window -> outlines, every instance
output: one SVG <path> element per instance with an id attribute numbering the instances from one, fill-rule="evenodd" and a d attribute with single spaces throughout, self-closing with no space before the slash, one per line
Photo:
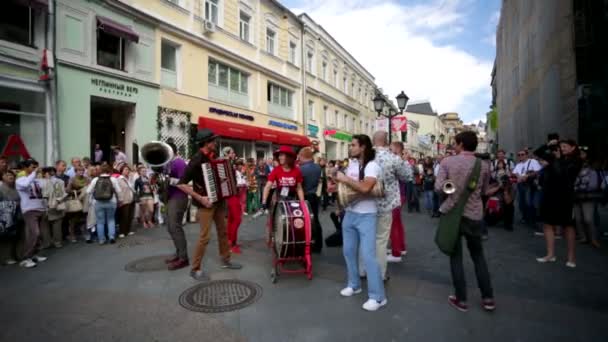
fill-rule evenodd
<path id="1" fill-rule="evenodd" d="M 327 62 L 325 61 L 323 61 L 322 66 L 322 79 L 325 81 L 327 81 Z"/>
<path id="2" fill-rule="evenodd" d="M 359 86 L 357 96 L 357 100 L 361 103 L 363 102 L 361 97 L 362 91 L 362 90 Z"/>
<path id="3" fill-rule="evenodd" d="M 348 94 L 348 82 L 346 77 L 344 77 L 343 80 L 343 89 L 344 93 Z"/>
<path id="4" fill-rule="evenodd" d="M 245 13 L 241 12 L 240 14 L 240 18 L 239 31 L 240 39 L 245 41 L 250 42 L 250 27 L 251 17 Z"/>
<path id="5" fill-rule="evenodd" d="M 351 87 L 349 90 L 350 90 L 350 94 L 353 98 L 355 94 L 355 84 L 356 83 L 352 82 Z"/>
<path id="6" fill-rule="evenodd" d="M 345 127 L 349 132 L 350 130 L 350 123 L 348 119 L 348 115 L 346 114 L 344 114 L 342 123 L 343 127 Z"/>
<path id="7" fill-rule="evenodd" d="M 34 45 L 34 22 L 35 12 L 31 7 L 10 1 L 5 1 L 3 4 L 3 9 L 0 13 L 0 39 L 23 45 Z"/>
<path id="8" fill-rule="evenodd" d="M 336 69 L 334 69 L 333 76 L 334 74 L 333 83 L 334 87 L 337 88 L 338 88 L 338 70 Z"/>
<path id="9" fill-rule="evenodd" d="M 248 79 L 249 75 L 241 71 L 214 61 L 209 61 L 208 76 L 208 80 L 209 84 L 224 88 L 230 92 L 236 93 L 247 94 L 248 92 Z"/>
<path id="10" fill-rule="evenodd" d="M 268 93 L 268 101 L 272 104 L 292 108 L 292 100 L 293 92 L 287 89 L 269 82 L 267 87 Z"/>
<path id="11" fill-rule="evenodd" d="M 297 44 L 293 42 L 290 42 L 289 49 L 289 60 L 292 64 L 296 65 L 297 48 Z"/>
<path id="12" fill-rule="evenodd" d="M 323 117 L 325 122 L 323 122 L 327 125 L 329 123 L 330 119 L 328 116 L 328 106 L 324 106 L 323 109 Z"/>
<path id="13" fill-rule="evenodd" d="M 339 126 L 339 121 L 338 123 L 339 117 L 339 112 L 337 109 L 334 113 L 333 124 L 336 124 L 334 125 Z"/>
<path id="14" fill-rule="evenodd" d="M 313 52 L 308 52 L 307 55 L 307 67 L 306 65 L 307 70 L 309 73 L 313 73 L 313 62 L 314 56 Z"/>
<path id="15" fill-rule="evenodd" d="M 217 25 L 219 24 L 219 1 L 221 0 L 205 0 L 205 19 L 208 21 L 212 22 Z"/>
<path id="16" fill-rule="evenodd" d="M 315 121 L 314 106 L 314 102 L 312 101 L 308 101 L 308 119 L 311 121 Z"/>
<path id="17" fill-rule="evenodd" d="M 97 64 L 119 70 L 124 70 L 125 52 L 125 42 L 123 38 L 109 34 L 99 29 L 97 31 Z"/>
<path id="18" fill-rule="evenodd" d="M 352 132 L 356 132 L 357 130 L 356 123 L 356 119 L 354 118 L 350 119 L 352 120 L 351 125 L 351 130 Z"/>
<path id="19" fill-rule="evenodd" d="M 161 84 L 171 88 L 177 88 L 177 47 L 167 42 L 162 41 L 161 46 Z"/>
<path id="20" fill-rule="evenodd" d="M 275 41 L 276 33 L 272 30 L 268 28 L 267 27 L 266 34 L 266 51 L 270 54 L 274 55 L 275 53 Z"/>

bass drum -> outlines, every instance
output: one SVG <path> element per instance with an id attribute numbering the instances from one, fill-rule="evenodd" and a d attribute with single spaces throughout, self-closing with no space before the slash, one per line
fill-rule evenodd
<path id="1" fill-rule="evenodd" d="M 312 218 L 312 214 L 309 204 L 305 201 L 306 208 L 301 208 L 301 201 L 279 201 L 274 212 L 274 225 L 273 229 L 274 247 L 276 254 L 279 258 L 292 258 L 305 256 L 305 246 L 308 241 L 310 243 L 311 230 L 310 223 Z M 309 217 L 305 217 L 308 212 Z"/>

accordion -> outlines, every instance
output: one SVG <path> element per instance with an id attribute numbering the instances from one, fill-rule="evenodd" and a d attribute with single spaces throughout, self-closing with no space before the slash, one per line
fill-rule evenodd
<path id="1" fill-rule="evenodd" d="M 236 195 L 238 192 L 235 173 L 229 160 L 225 159 L 221 159 L 217 160 L 212 160 L 211 162 L 202 164 L 202 172 L 206 188 L 206 192 L 209 199 L 212 203 L 214 203 L 222 199 Z"/>

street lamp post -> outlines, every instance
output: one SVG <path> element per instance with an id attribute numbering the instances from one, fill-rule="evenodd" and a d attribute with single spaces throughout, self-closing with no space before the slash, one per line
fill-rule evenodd
<path id="1" fill-rule="evenodd" d="M 394 112 L 390 109 L 387 114 L 383 114 L 383 109 L 386 104 L 384 97 L 378 92 L 373 100 L 373 102 L 375 111 L 377 112 L 379 117 L 382 116 L 387 118 L 389 122 L 388 125 L 388 132 L 389 146 L 392 141 L 392 119 L 398 115 L 402 115 L 405 108 L 409 99 L 407 95 L 403 91 L 398 95 L 396 96 L 399 112 Z"/>

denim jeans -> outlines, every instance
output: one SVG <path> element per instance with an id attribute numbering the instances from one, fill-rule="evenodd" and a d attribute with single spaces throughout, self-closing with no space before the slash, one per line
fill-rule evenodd
<path id="1" fill-rule="evenodd" d="M 376 258 L 376 235 L 377 213 L 360 214 L 347 210 L 342 224 L 343 242 L 343 252 L 347 268 L 348 287 L 355 289 L 360 289 L 361 285 L 359 276 L 358 251 L 361 255 L 367 273 L 368 289 L 368 295 L 370 299 L 381 301 L 385 299 L 385 295 L 384 286 L 379 264 Z"/>
<path id="2" fill-rule="evenodd" d="M 434 191 L 432 190 L 425 190 L 424 194 L 425 204 L 425 209 L 427 209 L 429 211 L 433 210 L 434 204 L 433 205 L 434 201 L 433 202 Z"/>
<path id="3" fill-rule="evenodd" d="M 110 201 L 95 201 L 96 226 L 96 230 L 99 242 L 105 242 L 105 226 L 107 223 L 108 229 L 108 239 L 115 239 L 115 215 L 117 203 Z"/>
<path id="4" fill-rule="evenodd" d="M 530 184 L 524 183 L 517 183 L 517 191 L 518 205 L 522 219 L 526 222 L 524 223 L 533 224 L 536 222 L 536 203 L 534 203 L 540 199 L 535 193 L 539 192 L 531 188 Z"/>

